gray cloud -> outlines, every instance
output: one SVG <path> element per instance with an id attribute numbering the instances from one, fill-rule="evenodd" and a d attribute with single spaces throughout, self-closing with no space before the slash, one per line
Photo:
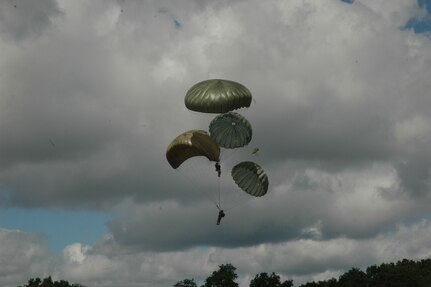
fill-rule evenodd
<path id="1" fill-rule="evenodd" d="M 0 2 L 0 37 L 6 40 L 12 39 L 18 42 L 27 39 L 34 39 L 41 35 L 45 30 L 51 26 L 53 19 L 61 14 L 56 0 L 23 1 L 9 0 Z"/>
<path id="2" fill-rule="evenodd" d="M 217 210 L 208 197 L 205 204 L 198 204 L 194 201 L 184 201 L 180 204 L 170 201 L 155 202 L 150 204 L 124 202 L 121 208 L 125 212 L 107 224 L 112 235 L 111 241 L 135 250 L 180 250 L 197 246 L 217 246 L 230 247 L 251 246 L 264 243 L 275 243 L 302 238 L 332 239 L 342 237 L 364 239 L 372 238 L 383 232 L 392 231 L 397 222 L 414 220 L 428 209 L 429 200 L 422 200 L 422 203 L 413 202 L 408 197 L 387 195 L 401 190 L 397 184 L 397 171 L 388 164 L 377 164 L 371 167 L 354 168 L 336 173 L 322 171 L 318 168 L 310 168 L 309 163 L 302 171 L 297 163 L 277 168 L 285 172 L 288 176 L 275 172 L 271 173 L 273 180 L 281 184 L 273 187 L 269 194 L 264 198 L 251 199 L 244 193 L 227 184 L 222 184 L 222 203 L 227 215 L 220 228 L 214 226 L 217 214 Z M 189 189 L 184 196 L 193 196 L 197 192 Z"/>

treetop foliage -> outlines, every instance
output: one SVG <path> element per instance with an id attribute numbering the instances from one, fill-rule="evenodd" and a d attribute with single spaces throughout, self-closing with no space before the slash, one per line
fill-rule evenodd
<path id="1" fill-rule="evenodd" d="M 311 282 L 298 286 L 301 287 L 424 287 L 431 286 L 431 259 L 426 259 L 418 261 L 404 259 L 395 263 L 384 263 L 379 266 L 369 266 L 365 272 L 357 268 L 353 268 L 341 275 L 338 280 L 334 278 L 328 280 L 316 282 Z"/>
<path id="2" fill-rule="evenodd" d="M 230 264 L 223 264 L 219 266 L 219 269 L 213 272 L 212 275 L 207 278 L 204 285 L 201 287 L 238 287 L 238 283 L 236 282 L 235 281 L 238 276 L 235 271 L 236 271 L 236 267 Z"/>
<path id="3" fill-rule="evenodd" d="M 404 259 L 395 263 L 384 263 L 378 266 L 374 265 L 368 267 L 363 271 L 357 268 L 353 268 L 336 278 L 332 278 L 328 280 L 315 282 L 310 282 L 303 284 L 297 287 L 431 287 L 431 259 L 426 259 L 418 261 Z M 238 287 L 236 269 L 232 264 L 223 264 L 205 280 L 205 284 L 200 287 Z M 256 275 L 250 282 L 249 287 L 293 287 L 293 280 L 280 281 L 280 276 L 273 272 L 270 274 L 263 272 Z M 16 287 L 85 287 L 84 285 L 73 283 L 63 280 L 57 281 L 53 281 L 51 276 L 43 279 L 37 278 L 30 279 L 27 284 L 21 285 Z M 198 287 L 193 279 L 185 279 L 176 283 L 173 287 Z"/>
<path id="4" fill-rule="evenodd" d="M 67 281 L 63 280 L 57 281 L 52 281 L 52 279 L 49 275 L 49 277 L 43 279 L 37 278 L 33 278 L 29 279 L 28 283 L 24 285 L 17 287 L 87 287 L 85 286 L 80 284 L 76 284 L 76 283 L 71 284 Z"/>
<path id="5" fill-rule="evenodd" d="M 172 286 L 175 287 L 197 287 L 196 282 L 195 284 L 194 279 L 185 279 L 183 280 L 178 282 L 174 285 Z"/>
<path id="6" fill-rule="evenodd" d="M 249 286 L 252 287 L 293 287 L 293 281 L 291 280 L 287 280 L 282 283 L 281 284 L 280 278 L 281 277 L 273 272 L 269 277 L 268 274 L 264 272 L 264 273 L 257 274 L 254 279 L 252 279 Z"/>

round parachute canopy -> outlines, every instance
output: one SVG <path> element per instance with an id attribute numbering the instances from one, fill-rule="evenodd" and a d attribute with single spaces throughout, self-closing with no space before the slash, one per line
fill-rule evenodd
<path id="1" fill-rule="evenodd" d="M 266 194 L 268 189 L 268 178 L 266 174 L 262 168 L 257 164 L 253 162 L 246 161 L 240 163 L 233 167 L 232 172 L 232 176 L 237 185 L 243 190 L 250 195 L 258 197 L 262 196 Z"/>
<path id="2" fill-rule="evenodd" d="M 190 130 L 180 135 L 173 140 L 168 147 L 166 153 L 166 157 L 170 165 L 175 169 L 179 167 L 183 162 L 192 157 L 197 156 L 204 156 L 208 158 L 208 160 L 218 162 L 220 155 L 220 148 L 218 144 L 208 135 L 208 133 L 202 130 Z"/>
<path id="3" fill-rule="evenodd" d="M 209 128 L 210 136 L 222 147 L 230 149 L 246 146 L 251 140 L 252 138 L 252 129 L 250 124 L 246 118 L 239 114 L 234 112 L 227 112 L 229 113 L 222 114 L 214 118 L 210 124 Z"/>
<path id="4" fill-rule="evenodd" d="M 199 112 L 210 113 L 224 113 L 244 107 L 249 107 L 252 100 L 252 96 L 250 92 L 246 87 L 239 83 L 232 81 L 220 79 L 210 79 L 198 83 L 190 88 L 185 97 L 185 104 L 188 109 Z"/>

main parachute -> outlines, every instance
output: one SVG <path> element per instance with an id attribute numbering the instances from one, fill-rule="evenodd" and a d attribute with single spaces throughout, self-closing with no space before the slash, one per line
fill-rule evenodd
<path id="1" fill-rule="evenodd" d="M 237 109 L 250 106 L 252 99 L 251 92 L 246 87 L 239 83 L 232 81 L 221 79 L 210 79 L 198 83 L 191 87 L 186 94 L 185 99 L 185 104 L 188 109 L 199 112 L 208 113 L 225 113 Z"/>

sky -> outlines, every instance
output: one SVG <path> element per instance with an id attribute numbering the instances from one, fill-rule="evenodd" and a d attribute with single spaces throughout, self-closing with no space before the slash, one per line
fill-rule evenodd
<path id="1" fill-rule="evenodd" d="M 295 286 L 305 282 L 336 277 L 353 267 L 360 268 L 406 258 L 416 260 L 431 257 L 431 155 L 429 149 L 431 138 L 431 81 L 431 1 L 419 0 L 304 0 L 280 1 L 238 0 L 122 1 L 0 0 L 0 199 L 0 286 L 11 287 L 26 283 L 30 277 L 47 277 L 99 287 L 171 286 L 182 279 L 193 278 L 200 283 L 222 264 L 230 263 L 237 267 L 239 286 L 244 287 L 260 272 L 276 272 L 284 280 L 294 280 Z M 195 158 L 177 170 L 170 168 L 165 156 L 167 146 L 178 134 L 191 129 L 207 129 L 214 115 L 188 111 L 184 105 L 184 97 L 188 89 L 198 82 L 213 78 L 228 79 L 242 83 L 251 91 L 254 100 L 249 108 L 238 110 L 253 126 L 253 138 L 249 145 L 239 150 L 222 151 L 221 199 L 227 215 L 216 227 L 217 210 L 214 206 L 218 183 L 212 164 Z M 250 198 L 233 184 L 229 174 L 233 165 L 242 160 L 253 160 L 264 168 L 269 178 L 269 192 L 264 198 Z M 251 154 L 258 147 L 258 155 Z"/>

